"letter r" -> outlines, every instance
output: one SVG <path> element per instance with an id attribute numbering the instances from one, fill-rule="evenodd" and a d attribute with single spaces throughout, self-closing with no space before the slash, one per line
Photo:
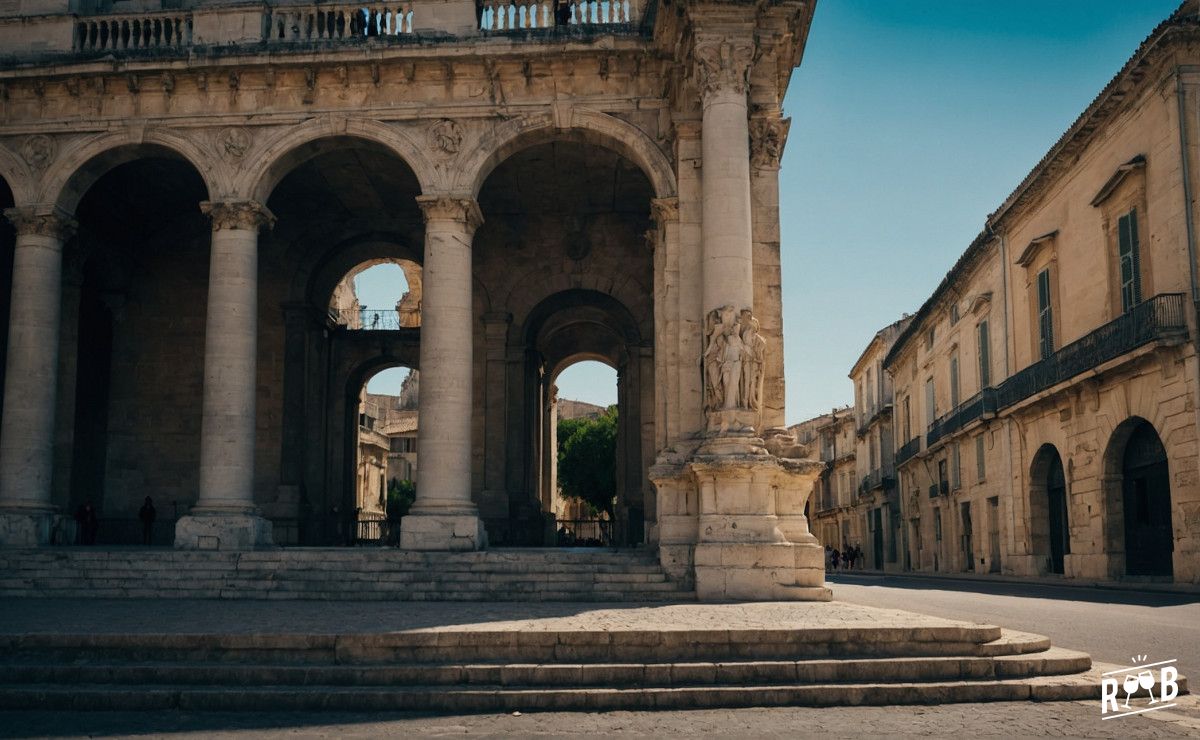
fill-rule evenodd
<path id="1" fill-rule="evenodd" d="M 1108 713 L 1110 704 L 1113 712 L 1119 711 L 1117 702 L 1118 684 L 1117 680 L 1112 678 L 1102 678 L 1102 699 L 1101 704 L 1102 714 Z"/>

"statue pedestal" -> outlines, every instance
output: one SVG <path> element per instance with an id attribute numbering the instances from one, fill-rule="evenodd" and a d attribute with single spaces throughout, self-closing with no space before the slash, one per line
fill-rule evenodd
<path id="1" fill-rule="evenodd" d="M 699 600 L 800 600 L 829 601 L 833 595 L 824 585 L 824 549 L 810 532 L 803 508 L 823 467 L 819 461 L 779 458 L 765 451 L 762 440 L 748 435 L 730 435 L 708 438 L 692 456 L 678 461 L 661 460 L 650 472 L 659 493 L 660 559 L 668 573 L 690 570 Z"/>

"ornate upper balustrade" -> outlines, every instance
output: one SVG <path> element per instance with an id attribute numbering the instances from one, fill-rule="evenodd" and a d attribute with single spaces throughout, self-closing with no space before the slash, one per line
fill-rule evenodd
<path id="1" fill-rule="evenodd" d="M 385 43 L 398 40 L 480 37 L 497 33 L 552 31 L 629 31 L 640 26 L 647 0 L 383 0 L 374 3 L 302 2 L 279 0 L 273 2 L 174 0 L 107 2 L 103 0 L 17 0 L 0 7 L 0 56 L 18 60 L 43 56 L 128 54 L 181 51 L 196 47 L 221 48 L 267 44 L 273 48 L 315 44 Z"/>

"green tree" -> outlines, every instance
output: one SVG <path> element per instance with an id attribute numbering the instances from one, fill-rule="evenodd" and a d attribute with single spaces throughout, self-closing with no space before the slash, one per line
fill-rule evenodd
<path id="1" fill-rule="evenodd" d="M 393 477 L 388 483 L 387 498 L 387 519 L 395 521 L 407 514 L 415 499 L 415 484 L 410 480 L 401 480 Z"/>
<path id="2" fill-rule="evenodd" d="M 611 406 L 597 418 L 560 420 L 558 428 L 558 482 L 563 495 L 585 501 L 596 512 L 606 512 L 612 516 L 616 485 L 615 472 L 617 421 L 617 407 Z"/>

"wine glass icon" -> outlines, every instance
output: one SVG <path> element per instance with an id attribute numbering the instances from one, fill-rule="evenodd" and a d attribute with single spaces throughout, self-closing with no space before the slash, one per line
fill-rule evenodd
<path id="1" fill-rule="evenodd" d="M 1122 687 L 1127 694 L 1124 706 L 1127 710 L 1129 707 L 1129 700 L 1139 687 L 1140 683 L 1139 676 L 1134 674 L 1127 674 L 1123 680 Z"/>
<path id="2" fill-rule="evenodd" d="M 1140 687 L 1148 691 L 1150 698 L 1150 704 L 1157 703 L 1157 701 L 1154 697 L 1152 690 L 1156 682 L 1154 678 L 1153 671 L 1147 669 L 1139 672 L 1137 675 Z"/>

